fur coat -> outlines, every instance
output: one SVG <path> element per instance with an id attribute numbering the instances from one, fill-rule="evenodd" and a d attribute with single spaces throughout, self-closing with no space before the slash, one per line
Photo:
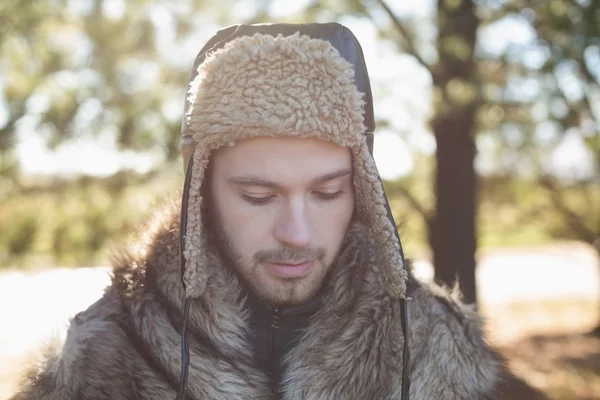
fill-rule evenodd
<path id="1" fill-rule="evenodd" d="M 30 370 L 14 400 L 48 400 L 137 399 L 154 400 L 175 399 L 181 369 L 180 332 L 184 297 L 178 259 L 178 213 L 161 214 L 152 231 L 146 231 L 144 242 L 120 258 L 115 264 L 112 282 L 102 298 L 72 319 L 64 343 L 57 348 L 48 348 Z M 297 345 L 289 351 L 284 360 L 286 371 L 281 383 L 283 388 L 282 400 L 369 399 L 400 400 L 403 338 L 401 330 L 399 303 L 382 289 L 380 269 L 372 261 L 372 242 L 366 228 L 355 223 L 350 228 L 338 260 L 326 284 L 323 305 L 313 317 Z M 482 336 L 481 319 L 472 311 L 441 289 L 416 282 L 409 305 L 409 328 L 411 400 L 494 399 L 505 375 L 501 358 L 487 346 Z M 193 301 L 188 323 L 190 360 L 186 399 L 234 400 L 279 398 L 270 391 L 266 376 L 256 365 L 252 344 L 249 340 L 249 315 L 238 279 L 213 256 L 208 272 L 208 285 L 202 296 Z"/>

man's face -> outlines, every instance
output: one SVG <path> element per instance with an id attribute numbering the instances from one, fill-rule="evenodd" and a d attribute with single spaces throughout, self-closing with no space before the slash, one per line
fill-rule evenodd
<path id="1" fill-rule="evenodd" d="M 235 146 L 222 148 L 213 153 L 210 168 L 208 210 L 224 256 L 248 283 L 256 295 L 274 305 L 301 304 L 313 297 L 319 289 L 338 252 L 353 214 L 354 202 L 351 155 L 349 149 L 317 139 L 281 138 L 254 138 L 238 142 Z"/>

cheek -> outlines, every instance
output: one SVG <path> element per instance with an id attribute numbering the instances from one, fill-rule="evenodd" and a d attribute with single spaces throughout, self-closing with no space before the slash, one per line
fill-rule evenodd
<path id="1" fill-rule="evenodd" d="M 229 204 L 230 209 L 222 209 L 221 219 L 223 226 L 236 250 L 245 260 L 250 260 L 256 252 L 261 249 L 269 248 L 271 234 L 270 223 L 271 217 L 259 208 L 243 205 L 238 200 Z"/>
<path id="2" fill-rule="evenodd" d="M 354 211 L 354 199 L 350 197 L 341 201 L 335 202 L 326 207 L 322 207 L 314 212 L 312 219 L 313 223 L 314 231 L 319 237 L 316 239 L 322 243 L 315 243 L 315 245 L 333 248 L 340 245 L 345 235 Z M 335 249 L 330 249 L 330 252 Z"/>

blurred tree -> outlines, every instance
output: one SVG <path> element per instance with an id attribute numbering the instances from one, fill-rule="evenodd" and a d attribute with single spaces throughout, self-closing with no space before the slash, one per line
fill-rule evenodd
<path id="1" fill-rule="evenodd" d="M 26 254 L 32 250 L 34 240 L 38 232 L 40 226 L 37 215 L 23 213 L 14 217 L 14 223 L 9 225 L 0 220 L 0 233 L 2 237 L 1 242 L 3 249 L 0 248 L 0 257 L 1 263 L 15 262 L 18 263 Z"/>
<path id="2" fill-rule="evenodd" d="M 475 13 L 475 7 L 472 1 L 460 0 L 456 1 L 438 0 L 437 14 L 438 36 L 437 43 L 438 59 L 432 68 L 432 76 L 435 89 L 435 112 L 432 125 L 437 144 L 436 157 L 437 163 L 435 183 L 436 203 L 436 211 L 432 220 L 430 235 L 430 242 L 432 246 L 436 280 L 450 285 L 457 278 L 467 302 L 476 302 L 475 279 L 476 224 L 476 176 L 474 167 L 475 153 L 476 116 L 478 111 L 481 86 L 479 82 L 474 55 L 476 35 L 479 21 Z"/>
<path id="3" fill-rule="evenodd" d="M 187 49 L 173 47 L 198 36 L 199 27 L 208 17 L 199 17 L 199 13 L 215 3 L 197 0 L 179 4 L 148 0 L 52 0 L 35 2 L 24 0 L 8 0 L 0 5 L 0 130 L 0 171 L 4 180 L 13 182 L 18 173 L 18 164 L 15 154 L 16 141 L 35 135 L 42 138 L 51 150 L 69 140 L 95 140 L 115 146 L 118 150 L 130 150 L 134 152 L 149 152 L 156 155 L 157 163 L 173 161 L 179 154 L 179 128 L 184 94 L 194 55 Z M 201 43 L 193 49 L 199 51 Z M 179 56 L 185 50 L 185 57 Z"/>
<path id="4" fill-rule="evenodd" d="M 568 189 L 580 190 L 582 196 L 565 195 L 565 182 L 558 179 L 546 161 L 569 136 L 578 136 L 593 156 L 593 166 L 598 173 L 600 152 L 599 123 L 600 77 L 599 2 L 587 0 L 540 0 L 532 2 L 521 0 L 438 0 L 434 19 L 425 21 L 397 11 L 390 0 L 325 0 L 309 2 L 302 14 L 291 18 L 296 22 L 330 20 L 351 14 L 373 19 L 382 37 L 392 41 L 402 53 L 411 54 L 431 76 L 434 89 L 434 112 L 430 123 L 436 140 L 435 207 L 428 207 L 422 196 L 399 184 L 389 188 L 404 195 L 425 222 L 438 280 L 451 285 L 457 275 L 467 302 L 475 301 L 476 196 L 478 188 L 474 165 L 476 139 L 491 138 L 497 145 L 499 163 L 505 173 L 520 173 L 527 165 L 538 183 L 547 189 L 555 211 L 563 215 L 565 223 L 555 228 L 554 234 L 598 244 L 600 221 L 598 202 L 598 174 L 575 179 Z M 198 50 L 205 41 L 194 33 L 204 21 L 210 20 L 221 25 L 244 20 L 231 1 L 212 2 L 197 0 L 184 3 L 168 3 L 155 0 L 50 0 L 43 2 L 6 1 L 0 5 L 0 108 L 0 180 L 0 202 L 12 190 L 19 168 L 14 151 L 18 134 L 42 136 L 51 148 L 72 139 L 91 138 L 114 141 L 119 148 L 158 153 L 164 162 L 178 156 L 179 124 L 183 94 L 193 56 L 186 48 L 186 61 L 166 43 L 197 40 L 191 53 Z M 490 27 L 512 20 L 531 27 L 534 39 L 526 45 L 510 45 L 499 54 L 490 52 L 482 45 L 481 34 Z M 261 23 L 268 17 L 268 0 L 240 3 L 253 5 L 245 16 Z M 111 194 L 131 183 L 130 174 L 120 173 L 111 179 Z M 431 43 L 422 37 L 422 25 L 435 27 L 435 40 Z M 102 234 L 90 242 L 93 247 L 102 245 Z"/>
<path id="5" fill-rule="evenodd" d="M 488 2 L 488 7 L 483 9 L 487 19 L 499 24 L 510 19 L 519 21 L 530 28 L 533 36 L 527 44 L 508 46 L 501 57 L 487 60 L 488 65 L 496 64 L 490 69 L 503 72 L 495 74 L 496 80 L 503 88 L 495 98 L 487 99 L 491 107 L 502 107 L 503 118 L 495 120 L 487 118 L 488 125 L 504 139 L 504 149 L 519 158 L 501 166 L 507 173 L 520 174 L 523 166 L 528 167 L 529 173 L 538 185 L 546 190 L 551 207 L 548 211 L 561 217 L 562 221 L 551 230 L 556 238 L 579 240 L 593 245 L 597 252 L 600 269 L 600 2 L 591 0 L 557 0 L 529 2 L 513 0 L 500 5 L 495 2 Z M 574 144 L 580 158 L 570 167 L 555 165 L 567 157 Z M 524 207 L 525 216 L 532 211 Z M 600 323 L 595 333 L 600 335 Z"/>
<path id="6" fill-rule="evenodd" d="M 435 210 L 429 209 L 410 191 L 401 185 L 389 186 L 394 192 L 389 195 L 402 194 L 423 218 L 428 232 L 428 240 L 432 250 L 436 281 L 451 286 L 458 282 L 466 302 L 476 304 L 475 275 L 476 226 L 476 203 L 477 177 L 474 167 L 475 149 L 476 118 L 480 105 L 480 84 L 475 55 L 475 44 L 479 21 L 473 0 L 438 0 L 434 25 L 438 28 L 434 47 L 425 49 L 436 55 L 427 57 L 422 49 L 428 46 L 418 38 L 418 24 L 423 22 L 407 16 L 399 16 L 386 0 L 359 0 L 349 1 L 329 0 L 309 3 L 304 15 L 305 20 L 319 20 L 318 16 L 326 9 L 329 18 L 338 18 L 348 14 L 366 16 L 373 19 L 382 37 L 394 41 L 399 51 L 410 55 L 430 73 L 434 88 L 434 109 L 431 125 L 436 141 L 436 166 L 434 174 Z"/>
<path id="7" fill-rule="evenodd" d="M 436 280 L 451 285 L 457 275 L 467 301 L 476 301 L 474 273 L 476 240 L 475 228 L 477 181 L 474 166 L 476 140 L 494 144 L 497 157 L 492 171 L 509 177 L 513 174 L 529 176 L 548 191 L 553 207 L 550 211 L 562 215 L 565 222 L 554 230 L 555 234 L 597 245 L 600 230 L 599 185 L 600 152 L 599 119 L 600 89 L 597 84 L 600 74 L 600 2 L 585 0 L 541 0 L 532 2 L 521 0 L 481 0 L 477 1 L 438 0 L 435 21 L 425 21 L 395 12 L 391 2 L 383 0 L 359 0 L 349 1 L 330 0 L 310 3 L 304 14 L 306 21 L 323 19 L 323 13 L 332 19 L 351 14 L 371 17 L 383 38 L 393 40 L 401 52 L 412 55 L 431 75 L 434 88 L 434 111 L 431 126 L 436 139 L 435 210 L 428 209 L 420 197 L 401 184 L 389 185 L 391 190 L 406 197 L 413 209 L 423 216 L 433 254 Z M 568 186 L 550 160 L 560 156 L 560 146 L 570 134 L 578 135 L 592 157 L 592 173 Z M 525 44 L 510 44 L 501 50 L 489 50 L 499 43 L 490 33 L 516 28 L 531 29 L 533 39 Z M 421 36 L 423 22 L 433 24 L 436 29 L 435 51 Z M 573 199 L 565 195 L 563 188 L 581 193 L 581 198 Z M 524 209 L 523 217 L 540 216 L 539 210 Z"/>
<path id="8" fill-rule="evenodd" d="M 232 19 L 228 0 L 218 3 L 205 0 L 192 0 L 185 2 L 166 2 L 158 0 L 8 0 L 0 2 L 0 204 L 7 203 L 12 196 L 46 199 L 45 193 L 56 198 L 63 196 L 73 198 L 81 204 L 87 201 L 80 195 L 85 189 L 77 185 L 84 179 L 88 187 L 96 181 L 110 192 L 113 212 L 124 207 L 119 195 L 129 186 L 145 184 L 155 170 L 165 175 L 166 165 L 179 157 L 180 124 L 183 102 L 192 63 L 196 54 L 216 28 L 213 24 L 225 25 Z M 22 175 L 16 151 L 18 144 L 31 138 L 40 139 L 50 149 L 56 149 L 64 144 L 94 142 L 106 149 L 114 148 L 127 154 L 146 153 L 154 159 L 154 169 L 145 175 L 122 169 L 106 179 L 93 176 L 73 179 L 36 177 L 34 181 Z M 49 250 L 62 260 L 65 253 L 81 252 L 83 259 L 106 245 L 108 238 L 120 233 L 103 209 L 96 212 L 93 208 L 86 214 L 80 213 L 54 230 L 37 224 L 37 220 L 23 217 L 18 230 L 8 226 L 12 234 L 0 239 L 0 253 L 16 256 L 0 263 L 5 264 L 34 250 L 36 238 L 55 234 Z M 88 235 L 79 222 L 86 219 L 93 235 Z M 40 210 L 30 206 L 28 212 L 34 215 Z M 5 220 L 14 223 L 8 214 Z M 136 215 L 137 208 L 128 212 Z M 44 233 L 37 235 L 37 228 Z M 163 195 L 157 191 L 153 196 Z"/>

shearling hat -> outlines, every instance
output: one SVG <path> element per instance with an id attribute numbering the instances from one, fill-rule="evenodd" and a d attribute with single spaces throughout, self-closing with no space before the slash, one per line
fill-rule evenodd
<path id="1" fill-rule="evenodd" d="M 372 154 L 372 138 L 374 123 L 371 91 L 361 48 L 353 34 L 345 27 L 336 23 L 295 25 L 287 24 L 238 25 L 220 31 L 208 42 L 197 57 L 189 84 L 182 127 L 182 146 L 186 175 L 182 206 L 181 240 L 183 281 L 188 299 L 202 295 L 208 279 L 206 234 L 201 211 L 202 201 L 201 188 L 211 152 L 223 146 L 234 146 L 237 141 L 258 136 L 315 138 L 347 147 L 351 150 L 355 190 L 356 218 L 369 227 L 376 246 L 375 253 L 385 272 L 384 277 L 389 293 L 400 298 L 405 297 L 406 275 L 401 245 L 377 169 Z"/>

